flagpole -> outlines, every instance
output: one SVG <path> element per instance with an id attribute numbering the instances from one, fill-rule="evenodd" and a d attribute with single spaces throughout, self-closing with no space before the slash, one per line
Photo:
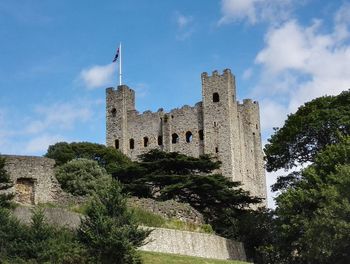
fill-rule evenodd
<path id="1" fill-rule="evenodd" d="M 120 58 L 119 59 L 119 85 L 122 85 L 122 54 L 121 43 L 120 41 L 119 48 L 119 54 Z"/>

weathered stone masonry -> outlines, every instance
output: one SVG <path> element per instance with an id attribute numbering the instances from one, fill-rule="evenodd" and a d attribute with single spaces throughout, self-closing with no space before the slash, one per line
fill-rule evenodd
<path id="1" fill-rule="evenodd" d="M 41 157 L 25 156 L 3 155 L 1 156 L 6 158 L 5 168 L 9 174 L 14 184 L 14 186 L 8 191 L 15 193 L 15 201 L 24 204 L 33 204 L 31 205 L 42 203 L 52 202 L 56 200 L 57 196 L 61 194 L 61 189 L 54 175 L 54 169 L 55 161 L 52 159 Z"/>
<path id="2" fill-rule="evenodd" d="M 167 113 L 160 109 L 156 112 L 147 111 L 141 114 L 135 109 L 135 92 L 126 85 L 121 85 L 116 89 L 106 88 L 106 140 L 107 146 L 114 146 L 135 161 L 139 155 L 155 148 L 170 152 L 175 151 L 188 155 L 196 157 L 202 154 L 211 154 L 222 162 L 221 171 L 223 175 L 234 181 L 241 181 L 244 188 L 259 197 L 266 198 L 265 174 L 263 164 L 263 156 L 261 142 L 259 108 L 258 103 L 249 99 L 245 99 L 242 104 L 237 101 L 236 93 L 235 80 L 230 70 L 226 68 L 221 75 L 215 70 L 210 77 L 207 73 L 202 73 L 202 100 L 193 107 L 185 105 L 181 108 L 176 108 Z"/>

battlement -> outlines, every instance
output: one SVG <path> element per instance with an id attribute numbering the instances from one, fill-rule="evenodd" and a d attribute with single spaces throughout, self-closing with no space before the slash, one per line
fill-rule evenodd
<path id="1" fill-rule="evenodd" d="M 244 99 L 242 104 L 236 101 L 235 77 L 228 68 L 221 73 L 213 71 L 211 77 L 205 72 L 201 73 L 202 83 L 202 100 L 193 106 L 185 105 L 181 107 L 172 109 L 168 113 L 161 107 L 157 112 L 145 111 L 140 114 L 135 108 L 135 92 L 126 85 L 119 86 L 116 90 L 110 88 L 106 88 L 106 131 L 107 145 L 117 148 L 132 159 L 137 160 L 138 156 L 152 149 L 158 149 L 170 152 L 179 152 L 196 158 L 203 154 L 209 154 L 222 162 L 221 168 L 218 172 L 235 181 L 241 181 L 244 187 L 254 195 L 266 198 L 265 179 L 260 133 L 260 125 L 258 103 L 250 99 Z"/>
<path id="2" fill-rule="evenodd" d="M 205 79 L 210 79 L 208 78 L 223 76 L 223 77 L 228 76 L 233 76 L 230 69 L 224 69 L 222 74 L 220 75 L 218 71 L 216 70 L 212 71 L 212 75 L 210 77 L 207 72 L 203 72 L 201 75 L 202 80 Z"/>

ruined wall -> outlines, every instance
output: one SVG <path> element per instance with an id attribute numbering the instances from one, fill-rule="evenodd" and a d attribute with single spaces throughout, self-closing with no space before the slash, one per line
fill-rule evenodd
<path id="1" fill-rule="evenodd" d="M 13 181 L 14 185 L 9 191 L 16 193 L 15 201 L 25 204 L 33 204 L 44 203 L 54 201 L 57 195 L 61 190 L 57 181 L 54 175 L 54 166 L 55 162 L 54 160 L 42 157 L 20 156 L 2 155 L 6 160 L 5 168 Z"/>
<path id="2" fill-rule="evenodd" d="M 226 69 L 221 75 L 215 70 L 210 77 L 207 73 L 202 73 L 202 101 L 193 106 L 186 106 L 174 109 L 167 113 L 161 109 L 156 112 L 147 111 L 141 114 L 135 110 L 135 96 L 134 91 L 125 85 L 119 86 L 117 90 L 109 87 L 106 91 L 106 118 L 107 146 L 113 146 L 119 149 L 133 160 L 137 160 L 139 155 L 155 148 L 167 151 L 174 151 L 196 157 L 202 154 L 209 154 L 223 162 L 218 172 L 234 181 L 241 181 L 245 189 L 250 191 L 254 195 L 266 198 L 265 174 L 263 166 L 263 156 L 261 144 L 259 108 L 257 102 L 253 102 L 249 99 L 244 100 L 242 105 L 237 101 L 236 94 L 235 79 L 230 70 Z"/>

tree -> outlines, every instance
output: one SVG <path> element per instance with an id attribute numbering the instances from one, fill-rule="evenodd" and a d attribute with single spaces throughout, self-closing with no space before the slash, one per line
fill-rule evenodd
<path id="1" fill-rule="evenodd" d="M 6 161 L 4 157 L 0 157 L 0 209 L 1 207 L 5 207 L 7 208 L 11 207 L 11 201 L 14 196 L 14 194 L 10 193 L 6 193 L 6 191 L 12 187 L 14 185 L 13 184 L 5 168 L 5 163 Z M 5 192 L 5 193 L 1 193 L 1 192 Z"/>
<path id="2" fill-rule="evenodd" d="M 350 262 L 350 144 L 350 137 L 345 137 L 340 143 L 328 146 L 315 157 L 315 162 L 306 169 L 302 171 L 300 180 L 277 197 L 276 221 L 278 238 L 275 245 L 279 253 L 287 263 L 317 263 L 324 264 L 328 263 L 343 264 Z"/>
<path id="3" fill-rule="evenodd" d="M 56 177 L 59 182 L 64 190 L 74 195 L 91 195 L 99 186 L 107 183 L 111 177 L 104 168 L 100 167 L 96 161 L 81 158 L 69 161 L 56 169 Z"/>
<path id="4" fill-rule="evenodd" d="M 238 216 L 249 209 L 249 206 L 260 203 L 261 199 L 257 197 L 251 197 L 249 193 L 240 188 L 240 183 L 231 181 L 220 174 L 208 174 L 212 171 L 219 168 L 220 164 L 218 161 L 214 161 L 207 155 L 196 158 L 174 152 L 172 153 L 163 152 L 158 150 L 153 150 L 140 156 L 141 162 L 135 163 L 130 167 L 125 168 L 113 175 L 123 183 L 127 191 L 133 195 L 141 197 L 148 197 L 159 200 L 168 200 L 172 199 L 189 204 L 203 214 L 206 219 L 213 227 L 216 232 L 227 237 L 233 237 L 237 238 L 238 231 L 236 229 Z"/>
<path id="5" fill-rule="evenodd" d="M 45 222 L 43 211 L 39 209 L 34 210 L 31 226 L 27 226 L 21 223 L 10 215 L 9 211 L 0 207 L 0 255 L 1 263 L 46 263 L 69 264 L 85 264 L 90 263 L 87 254 L 86 250 L 78 241 L 74 232 L 62 228 L 58 228 L 51 226 Z"/>
<path id="6" fill-rule="evenodd" d="M 290 169 L 296 166 L 296 165 L 314 161 L 316 155 L 328 145 L 340 142 L 342 136 L 350 135 L 350 89 L 336 96 L 326 96 L 318 98 L 306 103 L 298 109 L 296 113 L 289 115 L 282 128 L 276 128 L 274 133 L 268 141 L 264 149 L 266 156 L 266 169 L 269 171 L 275 171 L 282 168 L 286 169 Z"/>
<path id="7" fill-rule="evenodd" d="M 59 166 L 64 164 L 71 160 L 80 158 L 91 159 L 96 161 L 100 166 L 105 168 L 108 173 L 112 173 L 116 170 L 125 165 L 131 163 L 130 159 L 123 154 L 119 151 L 114 148 L 104 146 L 104 145 L 86 142 L 74 142 L 72 143 L 60 142 L 53 145 L 49 146 L 47 153 L 45 155 L 46 157 L 54 159 L 56 161 L 56 165 Z"/>
<path id="8" fill-rule="evenodd" d="M 125 198 L 121 192 L 121 186 L 117 181 L 111 180 L 110 184 L 97 190 L 86 211 L 87 214 L 85 219 L 83 219 L 78 233 L 81 242 L 86 245 L 91 256 L 93 256 L 96 262 L 94 263 L 102 263 L 133 264 L 142 263 L 137 252 L 136 248 L 143 245 L 145 238 L 149 235 L 150 231 L 138 228 L 135 218 L 132 212 L 127 208 Z"/>

